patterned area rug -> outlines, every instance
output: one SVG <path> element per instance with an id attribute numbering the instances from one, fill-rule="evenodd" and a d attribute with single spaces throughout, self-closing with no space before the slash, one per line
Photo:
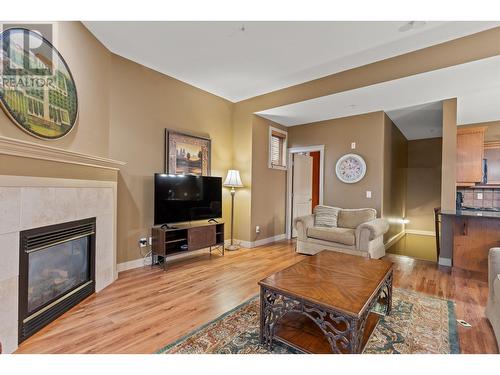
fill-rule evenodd
<path id="1" fill-rule="evenodd" d="M 456 322 L 453 302 L 402 289 L 393 289 L 393 308 L 391 314 L 380 319 L 365 348 L 364 353 L 375 354 L 396 354 L 429 353 L 442 354 L 459 353 L 458 338 L 456 327 Z M 276 342 L 271 353 L 259 343 L 259 299 L 255 297 L 173 343 L 161 349 L 158 353 L 181 354 L 296 354 L 295 350 L 285 345 Z"/>

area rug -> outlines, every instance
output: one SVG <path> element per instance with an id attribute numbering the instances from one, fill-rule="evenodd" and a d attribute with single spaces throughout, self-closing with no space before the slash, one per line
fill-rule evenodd
<path id="1" fill-rule="evenodd" d="M 456 327 L 456 321 L 453 302 L 402 289 L 393 289 L 393 306 L 391 314 L 380 319 L 365 348 L 364 353 L 371 354 L 398 354 L 427 353 L 444 354 L 459 353 L 458 337 Z M 173 343 L 162 348 L 158 353 L 175 354 L 291 354 L 297 353 L 294 349 L 283 344 L 275 342 L 272 353 L 259 343 L 259 299 L 255 297 Z"/>

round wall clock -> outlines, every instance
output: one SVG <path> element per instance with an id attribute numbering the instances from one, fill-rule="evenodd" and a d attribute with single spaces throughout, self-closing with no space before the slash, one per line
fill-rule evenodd
<path id="1" fill-rule="evenodd" d="M 36 137 L 44 139 L 54 139 L 61 138 L 72 130 L 76 122 L 78 110 L 77 92 L 74 80 L 66 63 L 55 47 L 38 32 L 22 28 L 10 28 L 0 33 L 0 62 L 3 68 L 0 78 L 0 102 L 4 110 L 15 124 L 25 131 Z"/>
<path id="2" fill-rule="evenodd" d="M 363 158 L 356 154 L 346 154 L 337 161 L 335 170 L 337 176 L 342 182 L 347 183 L 354 183 L 358 182 L 365 176 L 366 172 L 366 164 Z"/>

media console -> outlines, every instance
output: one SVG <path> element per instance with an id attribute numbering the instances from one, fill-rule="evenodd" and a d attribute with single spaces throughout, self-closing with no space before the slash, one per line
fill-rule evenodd
<path id="1" fill-rule="evenodd" d="M 209 248 L 211 253 L 213 248 L 218 248 L 224 256 L 224 223 L 202 223 L 196 224 L 176 225 L 170 228 L 152 227 L 152 264 L 159 264 L 162 259 L 164 269 L 166 269 L 166 261 L 169 256 L 180 254 L 186 254 L 193 251 L 205 248 Z"/>

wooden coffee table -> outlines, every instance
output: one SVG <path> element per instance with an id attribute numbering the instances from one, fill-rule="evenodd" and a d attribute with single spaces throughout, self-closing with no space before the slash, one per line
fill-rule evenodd
<path id="1" fill-rule="evenodd" d="M 365 346 L 380 317 L 379 313 L 371 312 L 378 301 L 384 308 L 385 315 L 390 313 L 392 301 L 392 286 L 393 264 L 388 261 L 371 259 L 329 251 L 322 251 L 316 255 L 309 257 L 294 265 L 276 273 L 260 281 L 260 342 L 271 350 L 275 341 L 280 341 L 300 351 L 308 353 L 361 353 Z"/>

